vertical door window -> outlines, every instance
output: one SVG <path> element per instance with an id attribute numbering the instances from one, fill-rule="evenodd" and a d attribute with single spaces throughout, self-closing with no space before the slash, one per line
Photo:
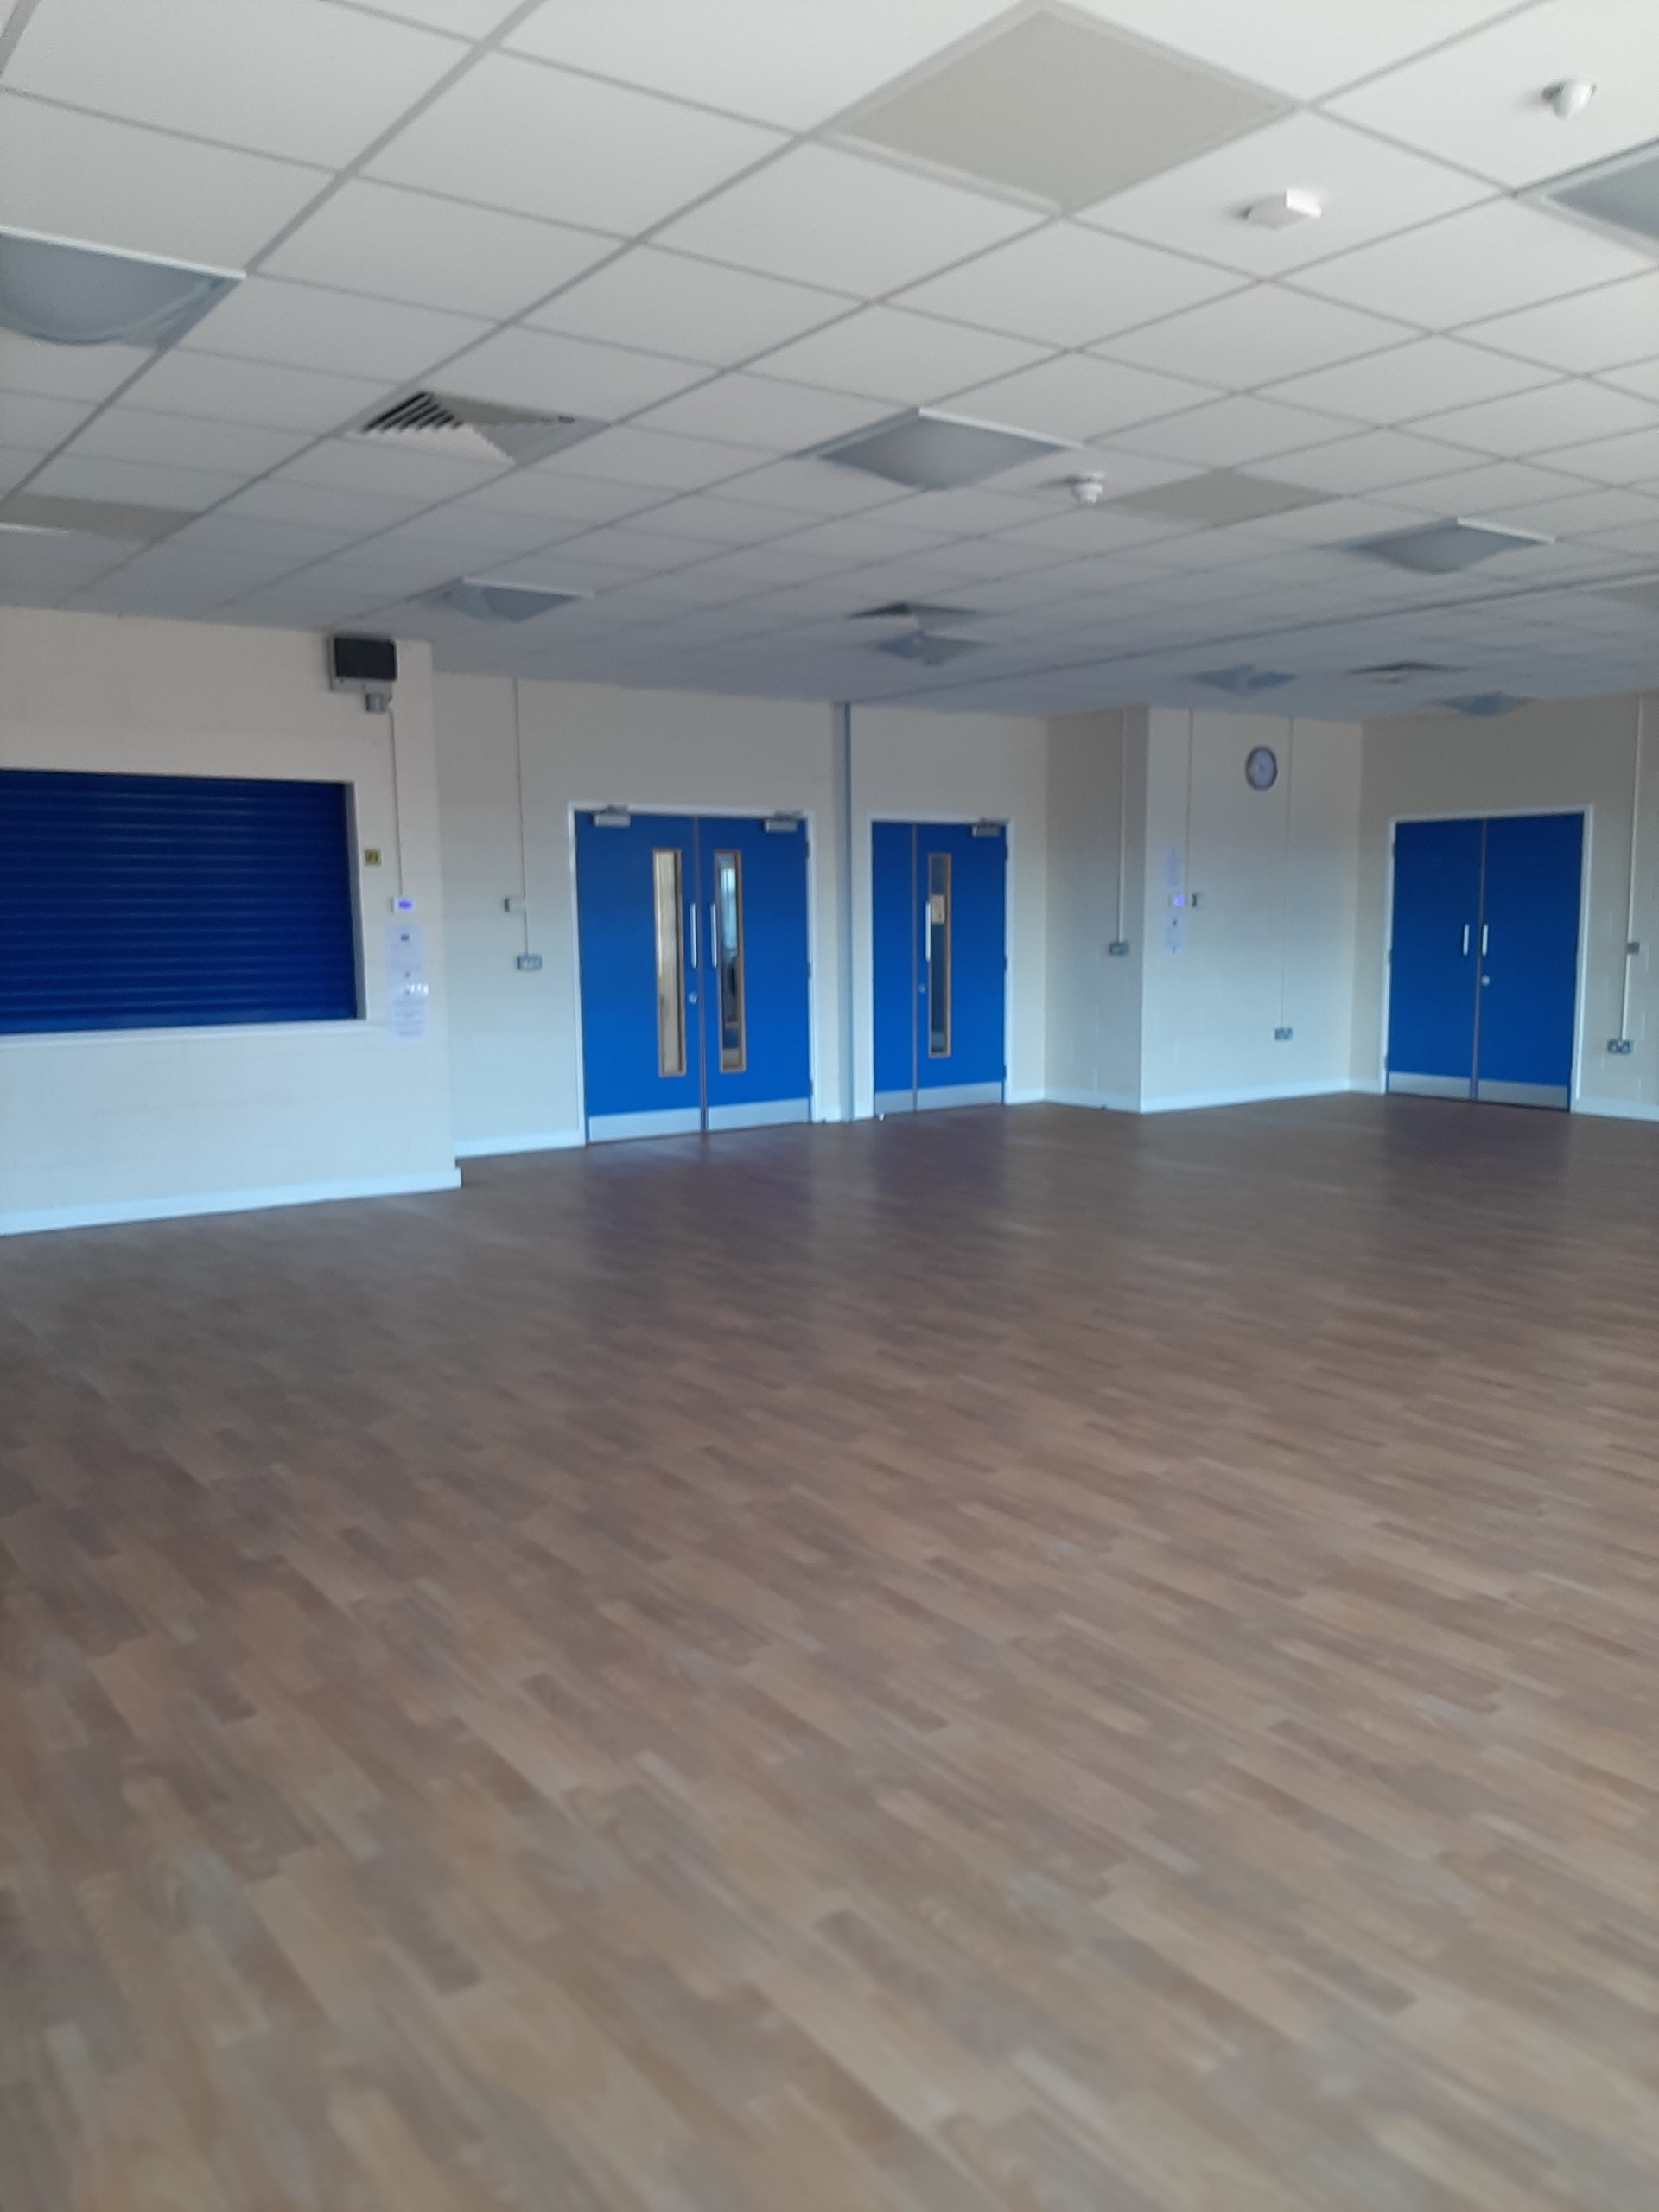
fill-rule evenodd
<path id="1" fill-rule="evenodd" d="M 949 853 L 928 854 L 926 937 L 929 1055 L 932 1058 L 948 1057 L 950 1052 L 951 943 L 951 863 Z"/>
<path id="2" fill-rule="evenodd" d="M 720 1066 L 722 1072 L 741 1072 L 746 1067 L 745 1003 L 741 854 L 734 850 L 717 850 L 715 855 L 715 893 L 711 913 L 712 944 L 716 972 Z"/>
<path id="3" fill-rule="evenodd" d="M 682 920 L 682 858 L 677 847 L 653 851 L 658 1065 L 661 1077 L 679 1077 L 686 1073 L 686 1028 Z"/>

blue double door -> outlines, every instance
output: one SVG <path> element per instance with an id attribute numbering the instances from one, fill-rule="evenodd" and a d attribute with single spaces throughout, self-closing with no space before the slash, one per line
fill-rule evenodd
<path id="1" fill-rule="evenodd" d="M 798 817 L 691 817 L 606 810 L 576 815 L 577 906 L 587 1128 L 594 1141 L 808 1120 L 810 1109 L 807 832 Z"/>
<path id="2" fill-rule="evenodd" d="M 1577 995 L 1584 820 L 1575 813 L 1406 823 L 1396 827 L 1387 1073 L 1389 1091 L 1561 1109 L 1570 1105 Z"/>
<path id="3" fill-rule="evenodd" d="M 1007 840 L 1006 824 L 875 822 L 872 826 L 874 1104 L 877 1114 L 1002 1101 L 1005 1084 L 1005 1001 Z"/>

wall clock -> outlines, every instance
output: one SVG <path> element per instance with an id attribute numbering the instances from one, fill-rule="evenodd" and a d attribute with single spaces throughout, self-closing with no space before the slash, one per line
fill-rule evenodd
<path id="1" fill-rule="evenodd" d="M 1252 789 L 1261 792 L 1271 790 L 1277 779 L 1279 766 L 1276 753 L 1269 746 L 1259 745 L 1251 749 L 1246 759 L 1245 770 L 1247 780 Z"/>

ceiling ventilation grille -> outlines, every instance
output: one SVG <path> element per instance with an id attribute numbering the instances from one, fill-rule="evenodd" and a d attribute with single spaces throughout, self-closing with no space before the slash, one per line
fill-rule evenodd
<path id="1" fill-rule="evenodd" d="M 607 424 L 575 415 L 539 413 L 421 389 L 363 420 L 353 435 L 483 459 L 505 458 L 518 466 L 532 465 L 592 436 Z"/>

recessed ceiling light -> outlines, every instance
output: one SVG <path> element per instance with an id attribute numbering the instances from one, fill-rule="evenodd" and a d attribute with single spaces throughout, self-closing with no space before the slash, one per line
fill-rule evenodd
<path id="1" fill-rule="evenodd" d="M 1555 541 L 1542 534 L 1507 528 L 1494 524 L 1453 518 L 1351 543 L 1346 550 L 1417 573 L 1444 574 L 1459 571 L 1499 555 L 1550 544 Z"/>
<path id="2" fill-rule="evenodd" d="M 1659 141 L 1651 143 L 1540 184 L 1522 195 L 1560 213 L 1641 241 L 1649 251 L 1659 239 Z"/>
<path id="3" fill-rule="evenodd" d="M 0 506 L 0 523 L 8 528 L 56 534 L 80 533 L 127 542 L 155 543 L 196 518 L 193 512 L 117 502 L 90 500 L 20 492 L 10 494 Z"/>
<path id="4" fill-rule="evenodd" d="M 1504 715 L 1530 702 L 1522 697 L 1494 691 L 1443 699 L 1439 704 L 1465 715 L 1478 718 L 1488 718 Z"/>
<path id="5" fill-rule="evenodd" d="M 473 619 L 492 623 L 519 623 L 532 620 L 559 607 L 591 595 L 583 592 L 535 586 L 504 580 L 474 577 L 461 579 L 445 588 L 442 594 L 445 602 Z"/>
<path id="6" fill-rule="evenodd" d="M 1207 687 L 1236 696 L 1247 696 L 1279 688 L 1295 680 L 1294 675 L 1280 671 L 1258 669 L 1249 664 L 1199 672 L 1192 680 Z"/>
<path id="7" fill-rule="evenodd" d="M 1315 194 L 1294 188 L 1248 205 L 1243 211 L 1244 219 L 1258 226 L 1274 230 L 1291 227 L 1321 218 L 1323 211 L 1322 202 Z"/>
<path id="8" fill-rule="evenodd" d="M 118 343 L 156 348 L 170 346 L 242 280 L 242 272 L 215 269 L 0 226 L 0 325 L 29 338 L 53 344 L 82 346 Z"/>
<path id="9" fill-rule="evenodd" d="M 987 640 L 955 634 L 917 629 L 882 642 L 876 650 L 928 666 L 941 665 L 964 654 L 986 647 Z"/>
<path id="10" fill-rule="evenodd" d="M 801 456 L 858 468 L 915 489 L 950 489 L 971 485 L 1024 461 L 1071 448 L 1072 442 L 924 409 L 913 409 L 811 449 Z"/>

